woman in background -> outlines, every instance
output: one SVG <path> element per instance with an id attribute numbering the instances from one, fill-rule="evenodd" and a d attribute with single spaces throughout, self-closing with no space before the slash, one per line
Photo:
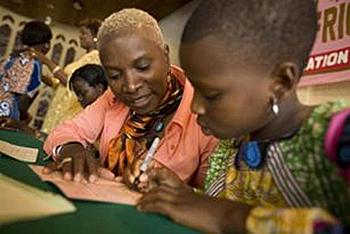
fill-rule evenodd
<path id="1" fill-rule="evenodd" d="M 78 69 L 73 73 L 71 78 L 69 82 L 69 87 L 75 94 L 78 98 L 80 104 L 84 108 L 92 103 L 106 91 L 108 85 L 103 68 L 99 65 L 93 64 L 87 64 Z M 46 134 L 28 126 L 26 122 L 13 119 L 6 117 L 2 117 L 0 120 L 0 129 L 5 130 L 9 130 L 22 131 L 28 134 L 32 135 L 41 140 L 45 139 L 47 135 Z"/>
<path id="2" fill-rule="evenodd" d="M 56 64 L 46 57 L 45 54 L 50 50 L 50 42 L 52 38 L 52 33 L 50 28 L 42 22 L 38 21 L 31 21 L 26 24 L 21 34 L 21 41 L 24 46 L 22 50 L 13 52 L 9 58 L 2 63 L 0 67 L 0 117 L 7 117 L 18 120 L 24 120 L 28 121 L 30 119 L 27 113 L 28 106 L 29 106 L 41 83 L 41 78 L 42 64 L 47 65 L 52 72 L 57 75 L 59 79 L 63 81 L 65 80 L 65 76 L 60 73 Z"/>
<path id="3" fill-rule="evenodd" d="M 82 108 L 79 103 L 76 96 L 71 92 L 67 86 L 68 81 L 62 83 L 57 89 L 54 97 L 51 103 L 43 124 L 42 131 L 46 133 L 50 133 L 57 125 L 66 120 L 70 119 L 83 109 Z M 80 25 L 80 34 L 79 38 L 81 47 L 86 50 L 87 53 L 81 57 L 81 58 L 65 67 L 64 71 L 69 80 L 71 74 L 78 68 L 86 64 L 100 64 L 98 53 L 96 49 L 97 37 L 97 33 L 101 23 L 101 21 L 96 19 L 87 19 L 82 21 Z"/>

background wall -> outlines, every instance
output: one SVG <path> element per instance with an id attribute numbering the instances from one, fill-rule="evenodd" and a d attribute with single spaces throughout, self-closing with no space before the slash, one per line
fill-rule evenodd
<path id="1" fill-rule="evenodd" d="M 187 20 L 193 11 L 200 2 L 200 0 L 194 0 L 188 4 L 173 13 L 169 16 L 160 21 L 160 25 L 162 29 L 166 42 L 169 44 L 170 50 L 171 61 L 175 64 L 179 65 L 179 59 L 178 52 L 180 41 L 181 35 L 185 24 Z M 345 82 L 340 82 L 328 84 L 320 85 L 309 86 L 299 87 L 298 91 L 298 95 L 301 101 L 306 104 L 311 105 L 319 104 L 328 101 L 333 101 L 344 98 L 346 99 L 350 99 L 350 80 Z M 350 46 L 350 40 L 349 43 Z"/>
<path id="2" fill-rule="evenodd" d="M 51 42 L 51 49 L 48 54 L 49 58 L 53 56 L 53 50 L 56 45 L 56 48 L 60 47 L 62 48 L 61 53 L 55 55 L 55 59 L 62 67 L 65 63 L 66 56 L 68 50 L 75 51 L 75 55 L 71 58 L 74 59 L 82 55 L 84 52 L 80 47 L 78 37 L 79 33 L 78 28 L 73 27 L 57 23 L 51 23 L 50 27 L 53 33 L 53 39 Z M 7 57 L 11 53 L 15 46 L 17 33 L 22 30 L 25 23 L 29 21 L 34 20 L 15 13 L 7 9 L 0 6 L 0 27 L 7 25 L 11 28 L 11 32 L 8 39 L 8 44 L 4 51 L 4 55 L 0 55 L 0 60 Z M 4 46 L 6 38 L 2 35 L 0 41 L 0 46 Z"/>
<path id="3" fill-rule="evenodd" d="M 163 33 L 166 42 L 169 46 L 170 50 L 170 57 L 173 64 L 179 65 L 179 58 L 178 53 L 182 32 L 186 22 L 198 4 L 199 4 L 200 0 L 194 0 L 183 7 L 174 12 L 170 15 L 162 19 L 159 23 Z"/>
<path id="4" fill-rule="evenodd" d="M 329 101 L 335 101 L 341 99 L 346 99 L 350 100 L 350 81 L 346 81 L 344 82 L 340 82 L 334 83 L 315 86 L 309 86 L 299 87 L 298 94 L 300 100 L 304 103 L 310 105 L 314 105 L 322 103 Z"/>
<path id="5" fill-rule="evenodd" d="M 191 2 L 160 21 L 160 27 L 161 27 L 166 41 L 170 48 L 170 56 L 173 64 L 179 64 L 179 60 L 178 51 L 182 32 L 185 24 L 190 15 L 198 4 L 199 4 L 200 0 L 195 0 Z M 350 81 L 343 82 L 317 86 L 313 86 L 299 87 L 298 94 L 302 102 L 312 105 L 321 103 L 330 100 L 336 100 L 340 98 L 345 98 L 350 99 Z M 65 62 L 66 53 L 69 48 L 74 48 L 76 52 L 75 57 L 76 58 L 83 54 L 83 50 L 79 48 L 78 41 L 78 35 L 79 33 L 77 28 L 57 23 L 53 23 L 51 26 L 53 33 L 52 48 L 59 44 L 62 45 L 62 52 L 58 62 L 62 67 Z M 30 19 L 10 11 L 0 6 L 0 25 L 8 24 L 12 30 L 9 40 L 10 40 L 9 46 L 6 49 L 5 57 L 12 51 L 14 45 L 17 32 L 23 28 L 23 23 L 32 19 Z M 48 55 L 51 57 L 52 53 L 52 49 L 51 49 Z M 12 20 L 5 16 L 12 16 L 13 22 Z M 2 38 L 0 38 L 0 47 L 1 43 Z"/>

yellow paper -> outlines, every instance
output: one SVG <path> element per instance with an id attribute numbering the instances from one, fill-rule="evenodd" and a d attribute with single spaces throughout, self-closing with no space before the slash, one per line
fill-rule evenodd
<path id="1" fill-rule="evenodd" d="M 37 157 L 38 153 L 38 149 L 34 148 L 20 146 L 9 143 L 5 141 L 0 140 L 0 152 L 18 160 L 26 162 L 36 162 Z"/>
<path id="2" fill-rule="evenodd" d="M 8 223 L 23 220 L 40 218 L 48 216 L 66 213 L 70 213 L 76 210 L 75 206 L 69 201 L 62 197 L 61 195 L 43 191 L 20 182 L 4 175 L 0 173 L 0 224 Z"/>

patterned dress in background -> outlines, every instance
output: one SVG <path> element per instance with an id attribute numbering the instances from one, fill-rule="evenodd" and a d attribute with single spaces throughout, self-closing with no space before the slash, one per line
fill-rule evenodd
<path id="1" fill-rule="evenodd" d="M 41 71 L 42 67 L 40 62 L 38 60 L 30 57 L 27 53 L 23 52 L 16 55 L 11 56 L 1 64 L 0 69 L 0 117 L 9 117 L 18 120 L 20 119 L 19 102 L 19 96 L 24 94 L 31 98 L 35 95 L 41 83 Z"/>
<path id="2" fill-rule="evenodd" d="M 49 107 L 49 109 L 47 113 L 41 130 L 46 133 L 50 133 L 55 127 L 61 123 L 74 117 L 78 113 L 83 110 L 76 96 L 73 91 L 69 90 L 68 85 L 66 86 L 60 85 L 57 89 Z M 75 70 L 87 64 L 100 64 L 99 56 L 97 50 L 94 50 L 86 54 L 76 61 L 72 63 L 67 65 L 64 70 L 67 75 L 69 81 L 72 74 Z"/>

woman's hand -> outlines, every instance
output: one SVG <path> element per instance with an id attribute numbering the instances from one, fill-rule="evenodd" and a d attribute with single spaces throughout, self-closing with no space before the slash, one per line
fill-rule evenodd
<path id="1" fill-rule="evenodd" d="M 28 51 L 29 54 L 34 57 L 40 60 L 42 64 L 44 64 L 54 73 L 53 75 L 57 78 L 58 78 L 61 83 L 65 86 L 67 85 L 67 76 L 63 70 L 58 67 L 56 63 L 55 63 L 49 58 L 46 55 L 39 51 L 32 48 L 29 48 Z M 58 70 L 55 69 L 58 68 Z"/>
<path id="2" fill-rule="evenodd" d="M 19 121 L 8 117 L 1 117 L 0 120 L 0 128 L 6 130 L 10 130 L 14 131 L 23 130 L 24 128 L 23 123 Z"/>
<path id="3" fill-rule="evenodd" d="M 32 48 L 28 48 L 28 51 L 32 57 L 39 59 L 41 62 L 42 63 L 46 65 L 52 61 L 44 54 L 38 50 L 36 50 Z"/>
<path id="4" fill-rule="evenodd" d="M 31 135 L 36 136 L 36 132 L 35 129 L 30 128 L 26 123 L 27 122 L 20 121 L 7 117 L 0 117 L 0 129 L 6 130 L 17 131 L 22 131 L 26 133 Z"/>
<path id="5" fill-rule="evenodd" d="M 64 180 L 73 180 L 77 182 L 83 181 L 84 177 L 90 182 L 93 183 L 100 177 L 110 180 L 114 180 L 116 179 L 113 173 L 102 167 L 100 167 L 99 160 L 96 159 L 93 152 L 84 148 L 81 144 L 77 143 L 72 143 L 63 146 L 58 159 L 54 162 L 48 165 L 44 168 L 43 173 L 49 174 L 55 171 L 62 171 Z"/>
<path id="6" fill-rule="evenodd" d="M 244 232 L 245 226 L 245 221 L 250 209 L 249 206 L 232 202 L 228 200 L 214 198 L 199 194 L 194 193 L 190 187 L 182 182 L 175 174 L 164 168 L 160 169 L 153 169 L 148 174 L 150 185 L 153 186 L 151 190 L 142 197 L 139 201 L 137 207 L 141 212 L 156 212 L 168 216 L 177 223 L 181 224 L 206 232 L 214 233 L 235 232 L 235 233 Z"/>

